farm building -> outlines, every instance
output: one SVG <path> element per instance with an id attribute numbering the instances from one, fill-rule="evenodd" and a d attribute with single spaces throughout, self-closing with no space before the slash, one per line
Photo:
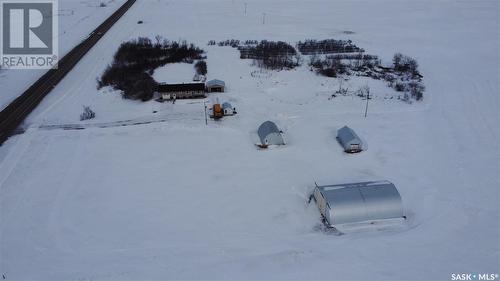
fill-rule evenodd
<path id="1" fill-rule="evenodd" d="M 229 102 L 225 102 L 222 104 L 222 108 L 223 110 L 224 116 L 230 116 L 236 114 L 236 110 Z"/>
<path id="2" fill-rule="evenodd" d="M 270 121 L 267 121 L 260 125 L 258 129 L 258 135 L 260 139 L 262 146 L 275 145 L 285 145 L 285 142 L 283 136 L 283 132 L 279 130 L 275 123 L 274 123 Z"/>
<path id="3" fill-rule="evenodd" d="M 206 83 L 206 87 L 208 92 L 224 92 L 225 90 L 225 82 L 221 80 L 216 79 L 212 79 L 214 80 L 211 80 Z"/>
<path id="4" fill-rule="evenodd" d="M 350 128 L 346 126 L 343 127 L 337 131 L 337 139 L 344 149 L 345 152 L 351 153 L 355 153 L 360 152 L 364 150 L 364 146 L 361 140 L 357 134 Z"/>
<path id="5" fill-rule="evenodd" d="M 372 224 L 378 221 L 400 220 L 405 218 L 403 213 L 401 196 L 395 186 L 391 182 L 385 181 L 377 181 L 375 182 L 368 182 L 345 184 L 321 186 L 316 186 L 313 196 L 323 217 L 326 225 L 333 227 L 339 225 L 358 223 L 367 223 Z"/>
<path id="6" fill-rule="evenodd" d="M 161 94 L 162 98 L 165 100 L 176 99 L 181 99 L 198 98 L 205 97 L 205 87 L 204 83 L 184 83 L 182 84 L 159 84 L 157 88 L 157 92 Z"/>

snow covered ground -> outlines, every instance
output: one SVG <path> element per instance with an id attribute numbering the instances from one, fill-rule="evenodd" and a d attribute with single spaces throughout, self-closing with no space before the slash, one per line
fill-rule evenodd
<path id="1" fill-rule="evenodd" d="M 126 1 L 124 0 L 58 0 L 59 16 L 58 40 L 59 44 L 59 57 L 63 56 L 79 43 L 93 30 L 115 11 L 119 7 Z M 0 110 L 4 108 L 13 100 L 21 94 L 47 71 L 45 70 L 10 70 L 4 69 L 0 71 L 0 86 L 1 90 L 0 99 Z M 102 2 L 106 5 L 103 7 L 99 6 Z"/>
<path id="2" fill-rule="evenodd" d="M 40 105 L 25 123 L 26 132 L 10 139 L 0 149 L 0 200 L 1 204 L 0 271 L 9 280 L 41 279 L 49 280 L 256 279 L 411 280 L 451 280 L 451 273 L 500 273 L 500 195 L 499 60 L 499 1 L 396 1 L 286 1 L 192 0 L 188 1 L 142 1 L 137 3 Z M 284 40 L 292 43 L 307 38 L 348 39 L 388 62 L 396 51 L 418 58 L 427 89 L 423 102 L 408 104 L 389 98 L 395 92 L 376 81 L 357 79 L 346 82 L 352 90 L 368 83 L 376 98 L 370 102 L 368 118 L 363 117 L 365 102 L 357 97 L 328 98 L 338 87 L 338 80 L 315 76 L 306 66 L 290 71 L 260 73 L 250 61 L 240 60 L 237 50 L 227 47 L 207 47 L 207 41 L 233 38 Z M 120 43 L 137 37 L 158 35 L 174 40 L 185 39 L 207 50 L 208 78 L 225 79 L 229 92 L 207 97 L 232 102 L 240 114 L 204 125 L 203 100 L 183 100 L 175 104 L 124 100 L 110 88 L 96 90 L 96 77 L 103 71 Z M 315 230 L 320 218 L 316 206 L 304 204 L 313 183 L 326 184 L 385 179 L 394 182 L 401 193 L 409 224 L 404 231 L 366 233 L 332 236 Z M 285 131 L 288 146 L 267 150 L 255 149 L 255 129 L 265 120 L 274 120 Z M 368 150 L 358 155 L 345 155 L 335 140 L 335 130 L 348 123 L 368 142 Z M 170 65 L 154 74 L 176 81 L 190 81 L 192 65 Z M 98 117 L 86 123 L 77 121 L 83 105 L 91 105 Z M 80 124 L 85 130 L 46 129 L 49 125 Z M 266 12 L 266 25 L 262 24 L 262 14 Z M 245 16 L 244 2 L 249 2 Z"/>

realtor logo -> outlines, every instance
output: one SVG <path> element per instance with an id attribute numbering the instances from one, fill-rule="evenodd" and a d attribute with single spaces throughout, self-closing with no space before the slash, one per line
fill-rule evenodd
<path id="1" fill-rule="evenodd" d="M 57 40 L 57 29 L 58 25 L 57 16 L 57 0 L 33 0 L 29 1 L 13 0 L 1 1 L 1 20 L 2 24 L 1 33 L 1 46 L 0 59 L 2 67 L 14 69 L 40 69 L 55 68 L 57 65 L 58 47 Z"/>

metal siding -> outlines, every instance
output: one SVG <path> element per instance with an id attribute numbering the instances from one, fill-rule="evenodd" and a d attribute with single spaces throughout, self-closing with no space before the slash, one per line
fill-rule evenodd
<path id="1" fill-rule="evenodd" d="M 276 124 L 270 121 L 265 121 L 258 129 L 258 135 L 262 144 L 275 145 L 283 145 L 284 141 L 281 135 L 280 131 L 276 125 Z"/>
<path id="2" fill-rule="evenodd" d="M 332 218 L 329 220 L 334 224 L 338 224 L 349 223 L 355 221 L 363 221 L 367 216 L 362 197 L 358 189 L 356 188 L 345 188 L 343 189 L 339 189 L 334 192 L 327 193 L 326 197 L 332 211 Z"/>
<path id="3" fill-rule="evenodd" d="M 380 219 L 395 218 L 402 217 L 403 215 L 401 204 L 401 199 L 400 195 L 397 191 L 393 185 L 380 185 L 382 186 L 360 188 L 360 192 L 361 192 L 365 200 L 365 206 L 367 215 L 367 219 L 374 220 Z"/>
<path id="4" fill-rule="evenodd" d="M 266 136 L 267 144 L 272 145 L 283 145 L 284 143 L 284 141 L 280 133 L 271 133 Z"/>
<path id="5" fill-rule="evenodd" d="M 397 218 L 403 217 L 403 213 L 400 195 L 395 186 L 389 182 L 366 182 L 362 183 L 326 186 L 318 187 L 318 189 L 323 195 L 331 209 L 327 219 L 332 225 L 378 220 Z"/>
<path id="6" fill-rule="evenodd" d="M 337 138 L 345 150 L 349 150 L 351 149 L 351 145 L 355 144 L 359 144 L 360 148 L 360 149 L 364 149 L 363 144 L 361 140 L 357 134 L 350 128 L 346 126 L 343 127 L 337 131 Z"/>

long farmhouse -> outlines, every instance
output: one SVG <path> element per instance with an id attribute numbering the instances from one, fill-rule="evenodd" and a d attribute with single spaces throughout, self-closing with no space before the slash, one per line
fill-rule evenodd
<path id="1" fill-rule="evenodd" d="M 164 100 L 177 99 L 201 98 L 205 97 L 205 83 L 184 83 L 182 84 L 159 84 L 157 87 L 157 92 L 161 95 Z"/>

